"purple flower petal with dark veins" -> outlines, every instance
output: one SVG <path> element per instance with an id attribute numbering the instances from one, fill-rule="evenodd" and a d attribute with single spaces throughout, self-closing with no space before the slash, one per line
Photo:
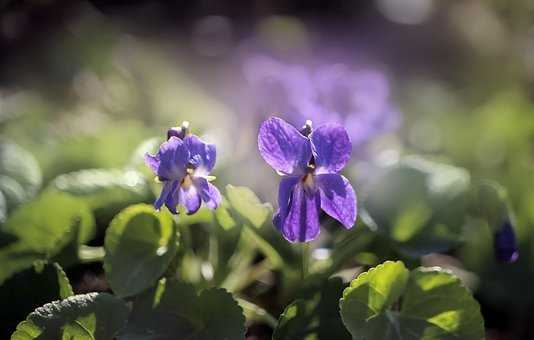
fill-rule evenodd
<path id="1" fill-rule="evenodd" d="M 279 118 L 273 117 L 264 122 L 261 126 L 258 137 L 258 146 L 261 155 L 266 162 L 277 171 L 286 174 L 301 174 L 306 167 L 312 156 L 309 139 L 302 135 L 296 128 Z"/>
<path id="2" fill-rule="evenodd" d="M 171 213 L 175 214 L 179 213 L 177 211 L 177 207 L 180 201 L 179 195 L 180 181 L 174 180 L 176 181 L 164 182 L 164 187 L 169 183 L 173 184 L 172 185 L 170 194 L 165 198 L 165 204 Z M 160 200 L 163 195 L 163 190 L 161 195 L 160 196 Z M 158 209 L 160 208 L 155 207 Z"/>
<path id="3" fill-rule="evenodd" d="M 259 151 L 266 162 L 282 175 L 278 195 L 278 209 L 273 218 L 273 223 L 287 240 L 291 242 L 306 242 L 314 239 L 320 233 L 319 216 L 321 208 L 329 215 L 339 221 L 348 229 L 355 225 L 357 206 L 355 192 L 347 179 L 337 173 L 346 165 L 350 157 L 351 149 L 351 143 L 346 131 L 342 126 L 335 124 L 324 125 L 311 132 L 309 138 L 305 137 L 309 131 L 301 133 L 292 126 L 278 118 L 271 118 L 262 124 L 258 138 Z M 311 124 L 306 124 L 307 130 L 311 129 Z"/>
<path id="4" fill-rule="evenodd" d="M 179 204 L 186 208 L 186 213 L 189 215 L 193 214 L 198 211 L 201 205 L 201 197 L 195 185 L 191 185 L 188 187 L 181 186 L 179 190 L 178 189 L 179 195 Z"/>
<path id="5" fill-rule="evenodd" d="M 216 149 L 214 145 L 202 142 L 196 135 L 186 135 L 183 140 L 171 134 L 168 141 L 162 143 L 156 155 L 145 154 L 145 162 L 154 172 L 163 183 L 163 187 L 160 195 L 153 205 L 159 210 L 165 204 L 174 215 L 178 213 L 177 206 L 181 205 L 185 207 L 187 214 L 194 214 L 200 207 L 203 200 L 210 209 L 216 209 L 222 200 L 219 191 L 207 181 L 208 174 L 214 167 L 216 159 Z"/>
<path id="6" fill-rule="evenodd" d="M 279 186 L 278 199 L 278 209 L 273 218 L 273 223 L 280 226 L 285 219 L 289 211 L 291 198 L 292 193 L 295 186 L 300 180 L 300 176 L 288 176 L 282 178 Z"/>
<path id="7" fill-rule="evenodd" d="M 154 204 L 155 208 L 159 210 L 172 194 L 176 186 L 177 181 L 167 181 L 163 183 L 163 187 L 159 197 L 157 199 Z"/>
<path id="8" fill-rule="evenodd" d="M 153 156 L 149 154 L 145 155 L 145 161 L 162 181 L 169 180 L 182 179 L 184 176 L 184 172 L 188 162 L 189 157 L 189 153 L 182 140 L 172 136 L 168 141 L 162 143 L 157 154 Z"/>
<path id="9" fill-rule="evenodd" d="M 313 154 L 315 158 L 316 174 L 325 173 L 336 173 L 343 169 L 350 158 L 352 148 L 350 139 L 345 129 L 340 124 L 327 124 L 319 127 L 312 132 L 310 136 L 312 146 Z"/>
<path id="10" fill-rule="evenodd" d="M 197 136 L 193 135 L 189 135 L 184 138 L 184 143 L 189 151 L 190 155 L 190 162 L 196 167 L 195 176 L 207 176 L 214 166 L 216 161 L 216 150 L 215 145 L 206 143 L 200 140 Z"/>
<path id="11" fill-rule="evenodd" d="M 518 260 L 519 254 L 515 235 L 512 224 L 507 217 L 500 227 L 500 229 L 495 232 L 494 239 L 494 245 L 495 255 L 497 259 L 502 262 L 508 263 L 512 263 Z"/>
<path id="12" fill-rule="evenodd" d="M 316 176 L 316 181 L 320 195 L 321 208 L 330 216 L 339 221 L 345 228 L 350 229 L 355 223 L 357 215 L 357 201 L 355 192 L 349 182 L 344 176 L 337 174 L 320 174 Z"/>
<path id="13" fill-rule="evenodd" d="M 197 188 L 199 192 L 200 196 L 205 203 L 208 208 L 212 209 L 216 209 L 220 204 L 221 200 L 221 196 L 219 190 L 215 186 L 210 183 L 204 178 L 198 177 L 200 178 L 195 178 L 194 183 Z"/>
<path id="14" fill-rule="evenodd" d="M 320 207 L 320 198 L 317 194 L 307 192 L 302 184 L 298 184 L 294 186 L 290 200 L 289 211 L 285 219 L 276 219 L 272 222 L 279 222 L 276 226 L 287 240 L 291 242 L 306 242 L 315 239 L 318 235 L 320 231 L 319 219 Z"/>
<path id="15" fill-rule="evenodd" d="M 144 157 L 145 164 L 155 173 L 157 174 L 160 163 L 159 159 L 157 156 L 153 155 L 151 155 L 147 153 Z"/>

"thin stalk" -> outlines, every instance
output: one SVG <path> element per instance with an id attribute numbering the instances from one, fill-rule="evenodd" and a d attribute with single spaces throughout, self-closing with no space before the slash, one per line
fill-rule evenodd
<path id="1" fill-rule="evenodd" d="M 87 263 L 103 261 L 105 255 L 105 251 L 103 247 L 95 247 L 83 245 L 81 245 L 78 251 L 78 256 L 81 263 Z"/>
<path id="2" fill-rule="evenodd" d="M 307 242 L 303 242 L 302 244 L 301 242 L 301 278 L 303 281 L 308 274 L 309 270 L 310 251 L 310 247 L 308 243 Z"/>

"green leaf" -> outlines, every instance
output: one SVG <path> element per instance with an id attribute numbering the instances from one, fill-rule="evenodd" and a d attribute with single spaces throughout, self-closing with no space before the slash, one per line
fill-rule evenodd
<path id="1" fill-rule="evenodd" d="M 163 142 L 163 139 L 159 137 L 153 137 L 146 139 L 139 144 L 132 153 L 130 159 L 128 163 L 128 167 L 135 168 L 135 169 L 140 168 L 148 170 L 144 162 L 145 154 L 148 153 L 154 154 L 157 150 L 159 145 Z"/>
<path id="2" fill-rule="evenodd" d="M 232 340 L 245 339 L 245 320 L 241 307 L 225 289 L 213 288 L 202 290 L 199 296 L 191 285 L 174 281 L 161 280 L 157 288 L 138 297 L 134 302 L 132 314 L 124 331 L 119 335 L 118 340 L 142 339 L 147 340 L 170 340 L 177 339 L 200 340 Z"/>
<path id="3" fill-rule="evenodd" d="M 31 198 L 37 191 L 40 187 L 42 182 L 42 175 L 38 164 L 35 158 L 27 151 L 15 144 L 8 142 L 0 143 L 0 175 L 4 175 L 11 178 L 17 182 L 25 191 L 27 198 Z"/>
<path id="4" fill-rule="evenodd" d="M 5 221 L 7 218 L 7 213 L 8 215 L 7 208 L 7 202 L 3 193 L 0 190 L 0 225 L 5 222 Z M 0 239 L 0 245 L 4 241 Z"/>
<path id="5" fill-rule="evenodd" d="M 245 237 L 252 242 L 254 242 L 261 251 L 270 261 L 274 268 L 281 268 L 285 265 L 292 266 L 296 266 L 300 265 L 300 257 L 295 250 L 291 246 L 274 227 L 271 222 L 272 212 L 272 206 L 267 203 L 262 203 L 251 189 L 244 187 L 238 187 L 227 184 L 226 191 L 226 196 L 232 208 L 232 212 L 235 219 L 241 221 L 246 227 L 243 232 Z"/>
<path id="6" fill-rule="evenodd" d="M 0 283 L 15 273 L 31 266 L 35 260 L 42 259 L 61 258 L 62 262 L 70 263 L 75 259 L 77 247 L 91 239 L 94 232 L 94 219 L 87 206 L 82 202 L 66 194 L 49 192 L 43 194 L 33 201 L 17 208 L 6 222 L 0 229 L 0 239 L 3 246 L 0 250 L 0 260 L 3 265 L 0 268 Z M 71 247 L 69 255 L 65 251 Z"/>
<path id="7" fill-rule="evenodd" d="M 29 198 L 28 195 L 24 189 L 17 181 L 10 177 L 4 175 L 0 175 L 0 193 L 2 193 L 6 200 L 6 206 L 9 212 L 26 201 Z"/>
<path id="8" fill-rule="evenodd" d="M 42 261 L 38 261 L 34 264 L 35 268 L 35 272 L 41 275 L 47 275 L 51 277 L 53 281 L 55 281 L 57 285 L 58 297 L 64 299 L 73 295 L 74 293 L 67 276 L 62 267 L 58 263 L 54 263 L 50 264 Z"/>
<path id="9" fill-rule="evenodd" d="M 137 294 L 154 285 L 165 271 L 176 253 L 177 247 L 177 234 L 176 227 L 170 214 L 166 212 L 156 212 L 152 206 L 144 204 L 138 204 L 125 209 L 114 218 L 106 232 L 105 241 L 105 247 L 106 255 L 104 261 L 104 268 L 111 287 L 118 296 L 129 296 Z"/>
<path id="10" fill-rule="evenodd" d="M 367 195 L 366 207 L 370 216 L 376 223 L 381 233 L 386 234 L 403 253 L 410 256 L 417 257 L 431 252 L 445 251 L 460 244 L 462 240 L 462 230 L 467 212 L 470 186 L 470 176 L 466 170 L 445 164 L 437 163 L 414 157 L 408 157 L 399 164 L 385 169 L 372 183 L 367 189 Z"/>
<path id="11" fill-rule="evenodd" d="M 227 199 L 235 211 L 245 220 L 253 226 L 260 228 L 272 215 L 272 206 L 267 203 L 262 203 L 252 190 L 246 187 L 240 187 L 229 185 L 226 186 Z"/>
<path id="12" fill-rule="evenodd" d="M 242 225 L 237 224 L 230 214 L 228 203 L 224 197 L 219 207 L 214 211 L 215 221 L 211 226 L 209 231 L 210 235 L 210 262 L 214 267 L 214 281 L 218 286 L 235 268 L 236 259 L 231 257 L 240 257 L 240 261 L 243 256 L 243 250 L 240 246 L 240 242 L 242 235 Z"/>
<path id="13" fill-rule="evenodd" d="M 1 230 L 12 235 L 13 235 L 28 248 L 36 252 L 46 254 L 52 256 L 60 252 L 61 249 L 71 241 L 80 244 L 84 243 L 91 239 L 94 233 L 94 220 L 92 215 L 87 206 L 81 201 L 67 194 L 51 192 L 45 192 L 34 201 L 19 207 L 10 217 Z M 78 230 L 74 230 L 76 225 Z"/>
<path id="14" fill-rule="evenodd" d="M 418 268 L 410 272 L 405 267 L 403 263 L 388 261 L 357 277 L 344 292 L 340 304 L 343 322 L 354 339 L 368 340 L 373 339 L 422 339 L 426 340 L 435 339 L 482 339 L 484 335 L 484 326 L 478 303 L 455 276 L 438 268 Z"/>
<path id="15" fill-rule="evenodd" d="M 476 214 L 487 222 L 491 230 L 499 229 L 506 218 L 510 218 L 510 216 L 507 190 L 502 186 L 495 182 L 489 181 L 484 181 L 477 185 L 474 191 L 474 202 L 476 206 Z"/>
<path id="16" fill-rule="evenodd" d="M 0 284 L 2 283 L 16 273 L 32 266 L 33 263 L 37 260 L 45 258 L 43 254 L 30 249 L 22 242 L 14 242 L 0 249 L 0 263 L 3 263 L 0 267 Z"/>
<path id="17" fill-rule="evenodd" d="M 51 187 L 57 190 L 68 193 L 85 201 L 94 212 L 99 225 L 107 225 L 110 221 L 119 211 L 132 204 L 147 202 L 152 200 L 152 195 L 146 179 L 140 172 L 133 170 L 129 170 L 125 171 L 116 169 L 111 170 L 103 169 L 87 169 L 61 175 L 52 181 Z"/>
<path id="18" fill-rule="evenodd" d="M 125 302 L 107 293 L 91 293 L 82 295 L 76 295 L 63 300 L 52 302 L 38 308 L 27 317 L 26 321 L 21 322 L 10 338 L 13 340 L 50 339 L 109 340 L 113 339 L 123 325 L 128 315 L 129 310 Z"/>
<path id="19" fill-rule="evenodd" d="M 274 328 L 277 326 L 278 322 L 276 319 L 265 310 L 259 306 L 251 302 L 241 298 L 236 298 L 237 302 L 242 309 L 247 322 L 260 322 L 265 323 Z"/>
<path id="20" fill-rule="evenodd" d="M 0 320 L 2 320 L 2 326 L 0 330 L 0 338 L 5 339 L 14 331 L 18 323 L 36 308 L 50 301 L 66 298 L 73 295 L 72 288 L 62 268 L 56 263 L 48 263 L 41 261 L 36 261 L 33 266 L 16 274 L 1 285 L 0 290 Z"/>
<path id="21" fill-rule="evenodd" d="M 273 334 L 273 340 L 292 339 L 304 339 L 309 332 L 308 327 L 310 324 L 310 314 L 313 313 L 313 308 L 307 304 L 305 300 L 296 300 L 286 307 L 279 318 L 278 324 Z"/>
<path id="22" fill-rule="evenodd" d="M 0 140 L 0 193 L 5 200 L 5 209 L 8 214 L 18 206 L 32 198 L 36 194 L 42 183 L 42 175 L 38 164 L 34 157 L 28 152 L 14 143 L 7 142 Z M 0 215 L 0 222 L 3 220 Z"/>
<path id="23" fill-rule="evenodd" d="M 345 286 L 340 278 L 333 278 L 326 281 L 312 294 L 308 296 L 303 296 L 286 307 L 284 311 L 280 316 L 278 324 L 273 334 L 273 340 L 307 339 L 322 340 L 334 339 L 338 340 L 351 339 L 350 335 L 344 327 L 339 314 L 339 307 L 338 300 Z"/>

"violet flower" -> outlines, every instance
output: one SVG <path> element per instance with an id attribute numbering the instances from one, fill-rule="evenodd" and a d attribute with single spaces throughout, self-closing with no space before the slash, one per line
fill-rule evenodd
<path id="1" fill-rule="evenodd" d="M 351 137 L 353 146 L 358 147 L 378 135 L 396 130 L 400 127 L 402 118 L 401 113 L 391 104 L 389 83 L 384 73 L 376 69 L 361 69 L 355 70 L 343 64 L 328 64 L 314 68 L 309 68 L 302 65 L 295 65 L 285 64 L 267 57 L 257 57 L 248 59 L 244 64 L 244 73 L 252 89 L 256 102 L 263 113 L 272 114 L 279 114 L 292 123 L 302 122 L 306 119 L 310 119 L 319 125 L 329 122 L 342 124 L 347 130 Z"/>
<path id="2" fill-rule="evenodd" d="M 313 80 L 310 73 L 305 67 L 298 65 L 287 65 L 265 56 L 258 56 L 247 60 L 243 63 L 243 71 L 248 83 L 253 86 L 250 87 L 257 105 L 261 112 L 266 115 L 277 114 L 283 114 L 291 121 L 297 123 L 305 120 L 302 114 L 304 109 L 311 107 L 315 89 L 313 85 Z M 311 110 L 303 112 L 315 112 L 315 110 Z"/>
<path id="3" fill-rule="evenodd" d="M 511 223 L 509 218 L 505 218 L 499 229 L 495 231 L 494 238 L 494 248 L 496 259 L 499 261 L 507 263 L 512 263 L 516 261 L 519 257 L 519 253 L 516 240 L 515 234 Z"/>
<path id="4" fill-rule="evenodd" d="M 313 82 L 316 86 L 315 102 L 323 121 L 337 122 L 343 124 L 352 138 L 353 144 L 360 145 L 375 136 L 398 129 L 401 123 L 401 113 L 391 105 L 389 84 L 387 79 L 383 73 L 372 69 L 365 69 L 356 71 L 343 64 L 334 64 L 319 68 L 315 73 Z"/>
<path id="5" fill-rule="evenodd" d="M 315 239 L 320 232 L 319 217 L 321 209 L 329 215 L 340 222 L 345 228 L 350 229 L 355 223 L 357 211 L 357 205 L 355 192 L 347 179 L 339 173 L 349 160 L 352 147 L 350 139 L 346 131 L 340 124 L 325 124 L 312 131 L 309 120 L 300 133 L 296 128 L 279 118 L 271 118 L 262 123 L 258 137 L 258 147 L 261 155 L 266 162 L 282 176 L 279 188 L 278 202 L 279 207 L 273 219 L 275 225 L 286 239 L 291 242 L 305 242 Z"/>
<path id="6" fill-rule="evenodd" d="M 210 178 L 209 174 L 215 165 L 216 157 L 216 150 L 215 145 L 203 142 L 197 136 L 190 134 L 186 135 L 185 131 L 170 129 L 168 133 L 169 139 L 161 145 L 156 155 L 145 154 L 145 162 L 152 170 L 163 184 L 161 194 L 154 204 L 155 208 L 159 210 L 164 203 L 173 214 L 177 214 L 177 205 L 184 206 L 188 215 L 196 212 L 200 208 L 202 200 L 209 209 L 216 209 L 222 200 L 217 188 L 208 181 Z M 183 132 L 183 140 L 172 132 Z"/>

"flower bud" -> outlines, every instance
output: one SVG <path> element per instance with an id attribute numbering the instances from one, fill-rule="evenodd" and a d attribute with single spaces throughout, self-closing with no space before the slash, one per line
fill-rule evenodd
<path id="1" fill-rule="evenodd" d="M 515 235 L 512 224 L 509 218 L 505 218 L 499 229 L 496 230 L 494 234 L 494 250 L 496 259 L 501 262 L 510 263 L 517 261 L 519 254 Z"/>
<path id="2" fill-rule="evenodd" d="M 189 125 L 190 125 L 188 121 L 184 121 L 180 127 L 174 127 L 170 128 L 167 132 L 167 140 L 174 136 L 180 139 L 182 139 L 191 132 L 189 130 Z"/>
<path id="3" fill-rule="evenodd" d="M 307 119 L 305 123 L 299 131 L 301 134 L 307 137 L 310 135 L 313 129 L 312 126 L 312 121 Z"/>

